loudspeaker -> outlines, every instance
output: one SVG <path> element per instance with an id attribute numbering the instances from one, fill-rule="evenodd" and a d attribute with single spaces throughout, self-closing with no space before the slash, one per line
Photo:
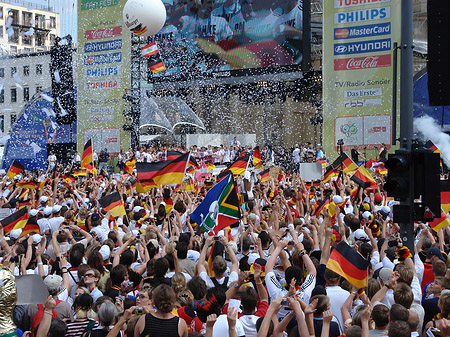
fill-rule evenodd
<path id="1" fill-rule="evenodd" d="M 429 105 L 434 106 L 441 106 L 450 105 L 450 1 L 446 0 L 428 0 L 427 4 L 428 18 L 428 81 Z"/>

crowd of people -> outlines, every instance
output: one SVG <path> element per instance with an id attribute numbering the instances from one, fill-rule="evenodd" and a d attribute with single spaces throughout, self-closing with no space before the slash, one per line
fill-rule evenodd
<path id="1" fill-rule="evenodd" d="M 5 176 L 0 185 L 0 206 L 13 212 L 27 206 L 28 223 L 34 218 L 40 233 L 23 235 L 22 229 L 14 229 L 7 234 L 0 228 L 1 281 L 0 286 L 0 336 L 24 335 L 57 337 L 174 336 L 339 336 L 450 336 L 449 227 L 434 231 L 428 223 L 414 222 L 415 243 L 412 252 L 403 244 L 392 211 L 395 202 L 383 192 L 383 176 L 376 176 L 377 187 L 359 190 L 346 171 L 335 181 L 307 182 L 290 167 L 278 166 L 273 158 L 275 151 L 269 147 L 260 149 L 264 164 L 271 167 L 270 179 L 262 181 L 257 172 L 234 177 L 240 199 L 240 220 L 214 235 L 206 232 L 189 217 L 218 180 L 214 175 L 202 182 L 194 180 L 195 188 L 188 191 L 182 186 L 159 186 L 145 193 L 138 193 L 133 186 L 134 176 L 125 173 L 76 176 L 70 181 L 71 168 L 45 172 L 23 172 L 12 179 Z M 345 277 L 327 266 L 330 254 L 340 242 L 345 242 L 368 262 L 367 283 L 363 288 L 354 287 L 351 275 Z M 44 303 L 14 306 L 16 295 L 14 277 L 29 274 L 40 275 L 50 294 Z M 100 206 L 98 199 L 119 191 L 127 214 L 115 218 Z M 136 161 L 161 160 L 165 151 L 175 148 L 161 146 L 135 152 Z M 29 181 L 49 181 L 42 188 L 24 190 L 19 183 Z M 193 148 L 190 153 L 195 157 L 215 148 Z M 213 159 L 224 164 L 235 157 L 221 155 Z M 238 150 L 233 156 L 252 149 L 236 144 Z M 235 148 L 223 146 L 216 149 L 222 153 Z M 320 207 L 325 199 L 330 201 L 327 207 Z M 131 154 L 121 153 L 124 158 L 131 158 Z"/>

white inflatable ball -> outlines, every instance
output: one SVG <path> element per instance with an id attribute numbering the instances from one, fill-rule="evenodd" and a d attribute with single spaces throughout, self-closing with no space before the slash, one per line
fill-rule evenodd
<path id="1" fill-rule="evenodd" d="M 128 0 L 123 9 L 123 18 L 126 26 L 135 34 L 142 36 L 152 36 L 159 32 L 164 25 L 166 20 L 166 10 L 162 0 Z"/>

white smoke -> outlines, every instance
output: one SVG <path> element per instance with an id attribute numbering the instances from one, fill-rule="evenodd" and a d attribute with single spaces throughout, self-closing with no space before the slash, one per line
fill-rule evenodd
<path id="1" fill-rule="evenodd" d="M 414 125 L 415 131 L 419 132 L 423 138 L 421 139 L 425 142 L 430 139 L 442 153 L 444 162 L 450 167 L 450 136 L 442 131 L 439 125 L 435 121 L 432 117 L 428 116 L 424 116 L 414 120 Z"/>

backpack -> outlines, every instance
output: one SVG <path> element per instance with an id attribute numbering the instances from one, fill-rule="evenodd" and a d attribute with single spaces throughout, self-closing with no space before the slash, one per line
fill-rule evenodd
<path id="1" fill-rule="evenodd" d="M 40 323 L 44 314 L 45 307 L 41 304 L 38 304 L 38 311 L 35 315 L 31 326 L 31 336 L 34 337 L 35 335 L 35 330 L 36 328 Z M 57 314 L 56 314 L 55 310 L 52 310 L 52 318 L 57 318 Z M 62 301 L 60 300 L 56 300 L 56 306 Z"/>
<path id="2" fill-rule="evenodd" d="M 210 278 L 216 288 L 223 290 L 225 293 L 228 289 L 228 285 L 229 277 L 226 277 L 223 283 L 224 284 L 219 284 L 216 278 L 214 277 L 212 277 Z"/>

